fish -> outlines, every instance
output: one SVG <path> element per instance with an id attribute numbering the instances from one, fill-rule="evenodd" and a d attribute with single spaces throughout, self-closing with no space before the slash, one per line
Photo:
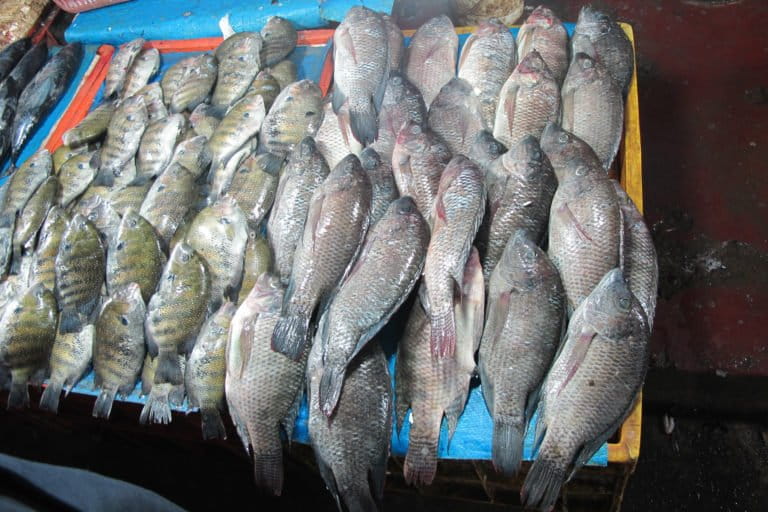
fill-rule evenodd
<path id="1" fill-rule="evenodd" d="M 248 226 L 252 229 L 257 229 L 268 214 L 274 202 L 279 182 L 279 173 L 275 173 L 269 166 L 270 159 L 268 154 L 251 154 L 238 167 L 232 178 L 227 193 L 235 200 L 246 216 Z"/>
<path id="2" fill-rule="evenodd" d="M 1 319 L 6 308 L 12 301 L 16 299 L 20 291 L 24 291 L 26 287 L 20 276 L 16 275 L 17 276 L 9 276 L 0 283 L 0 317 Z"/>
<path id="3" fill-rule="evenodd" d="M 7 409 L 29 407 L 28 382 L 46 369 L 56 333 L 57 313 L 56 300 L 52 292 L 39 282 L 23 291 L 6 306 L 0 321 L 0 364 L 9 369 L 11 376 L 11 383 L 7 401 Z"/>
<path id="4" fill-rule="evenodd" d="M 352 136 L 349 127 L 349 121 L 348 110 L 345 105 L 340 110 L 338 114 L 333 111 L 332 103 L 327 101 L 323 103 L 323 121 L 319 128 L 315 137 L 316 146 L 326 161 L 329 167 L 333 168 L 345 157 L 349 154 L 359 154 L 361 147 Z"/>
<path id="5" fill-rule="evenodd" d="M 300 358 L 310 337 L 309 328 L 311 319 L 316 308 L 324 309 L 328 299 L 357 255 L 368 228 L 372 193 L 370 181 L 357 156 L 349 155 L 343 159 L 314 191 L 310 200 L 306 221 L 293 258 L 293 268 L 291 272 L 280 317 L 272 337 L 272 348 L 296 361 Z"/>
<path id="6" fill-rule="evenodd" d="M 121 93 L 126 81 L 127 76 L 134 62 L 141 52 L 146 42 L 144 38 L 137 38 L 120 45 L 110 61 L 105 82 L 104 97 L 108 98 Z"/>
<path id="7" fill-rule="evenodd" d="M 430 105 L 428 115 L 428 124 L 431 130 L 443 139 L 453 155 L 467 155 L 479 132 L 487 128 L 483 120 L 483 112 L 480 100 L 469 83 L 461 78 L 451 78 L 443 87 Z"/>
<path id="8" fill-rule="evenodd" d="M 30 272 L 30 285 L 36 282 L 40 282 L 51 291 L 55 291 L 55 261 L 64 232 L 70 220 L 70 215 L 61 207 L 54 205 L 49 209 L 41 228 Z"/>
<path id="9" fill-rule="evenodd" d="M 374 141 L 378 131 L 377 115 L 385 89 L 389 67 L 388 33 L 379 14 L 363 6 L 353 6 L 347 12 L 344 19 L 334 32 L 333 43 L 334 79 L 332 102 L 334 112 L 338 113 L 344 103 L 348 103 L 351 134 L 364 146 Z"/>
<path id="10" fill-rule="evenodd" d="M 143 134 L 148 124 L 148 115 L 143 96 L 135 96 L 123 100 L 114 113 L 108 127 L 105 140 L 99 152 L 94 157 L 92 165 L 99 167 L 99 174 L 96 180 L 97 185 L 112 186 L 117 175 L 121 173 L 124 166 L 129 160 L 133 158 L 139 148 Z"/>
<path id="11" fill-rule="evenodd" d="M 522 460 L 524 435 L 537 403 L 538 391 L 558 348 L 565 317 L 565 299 L 563 287 L 557 269 L 527 231 L 520 229 L 512 234 L 490 279 L 487 317 L 480 348 L 478 367 L 487 407 L 493 419 L 492 459 L 495 469 L 508 477 L 518 472 Z"/>
<path id="12" fill-rule="evenodd" d="M 77 154 L 86 153 L 92 151 L 91 145 L 85 145 L 73 148 L 63 144 L 50 155 L 52 161 L 52 167 L 55 174 L 59 174 L 61 166 L 68 160 Z"/>
<path id="13" fill-rule="evenodd" d="M 45 42 L 41 42 L 32 46 L 24 55 L 13 68 L 8 77 L 15 83 L 18 93 L 22 92 L 46 63 L 48 59 L 48 49 Z"/>
<path id="14" fill-rule="evenodd" d="M 13 79 L 9 78 L 0 82 L 0 162 L 4 162 L 10 149 L 11 143 L 11 130 L 18 103 L 19 92 Z"/>
<path id="15" fill-rule="evenodd" d="M 225 39 L 217 48 L 214 53 L 218 63 L 218 76 L 211 100 L 211 105 L 223 112 L 243 96 L 261 67 L 260 54 L 263 44 L 261 36 L 256 32 L 240 32 Z"/>
<path id="16" fill-rule="evenodd" d="M 226 164 L 230 157 L 250 139 L 258 134 L 266 114 L 263 97 L 258 95 L 246 97 L 234 104 L 215 129 L 208 142 L 208 149 L 212 158 L 211 167 L 215 169 Z"/>
<path id="17" fill-rule="evenodd" d="M 20 213 L 15 225 L 13 236 L 13 258 L 10 271 L 13 274 L 19 274 L 23 250 L 28 253 L 33 251 L 38 232 L 44 221 L 48 211 L 55 201 L 59 186 L 58 179 L 54 176 L 50 176 L 39 186 Z"/>
<path id="18" fill-rule="evenodd" d="M 164 102 L 163 91 L 159 82 L 152 82 L 138 90 L 134 96 L 142 96 L 147 110 L 147 119 L 149 124 L 153 123 L 166 118 L 169 114 Z"/>
<path id="19" fill-rule="evenodd" d="M 383 25 L 387 35 L 389 70 L 391 72 L 400 70 L 404 52 L 404 38 L 401 30 L 389 15 L 380 13 Z"/>
<path id="20" fill-rule="evenodd" d="M 73 43 L 65 46 L 51 58 L 26 86 L 19 96 L 16 112 L 13 123 L 11 141 L 11 161 L 16 162 L 20 153 L 27 141 L 35 132 L 43 120 L 63 96 L 79 67 L 83 56 L 83 49 L 81 43 Z"/>
<path id="21" fill-rule="evenodd" d="M 399 196 L 393 173 L 391 164 L 382 158 L 371 146 L 361 151 L 360 160 L 362 167 L 366 172 L 371 183 L 372 190 L 372 194 L 370 214 L 370 225 L 373 226 L 384 214 L 391 203 L 396 200 Z"/>
<path id="22" fill-rule="evenodd" d="M 528 134 L 539 138 L 548 122 L 556 122 L 560 115 L 560 90 L 557 82 L 539 53 L 534 49 L 524 57 L 507 80 L 501 90 L 493 130 L 493 136 L 508 147 L 513 146 Z"/>
<path id="23" fill-rule="evenodd" d="M 474 162 L 487 174 L 489 169 L 497 159 L 507 152 L 507 147 L 493 137 L 491 131 L 483 130 L 476 135 L 475 139 L 470 146 L 467 157 Z"/>
<path id="24" fill-rule="evenodd" d="M 272 350 L 269 341 L 280 311 L 284 289 L 278 278 L 268 273 L 262 273 L 253 288 L 232 319 L 226 350 L 225 394 L 231 416 L 244 447 L 253 457 L 255 481 L 258 487 L 274 495 L 280 495 L 283 482 L 282 442 L 280 433 L 281 427 L 289 441 L 302 397 L 306 363 L 306 352 L 299 361 L 294 361 Z"/>
<path id="25" fill-rule="evenodd" d="M 427 109 L 419 89 L 414 85 L 400 72 L 390 71 L 379 114 L 379 127 L 376 141 L 372 145 L 385 160 L 392 160 L 394 149 L 398 135 L 410 120 L 423 128 L 427 125 Z"/>
<path id="26" fill-rule="evenodd" d="M 209 139 L 220 122 L 221 119 L 214 116 L 214 108 L 206 103 L 200 103 L 192 112 L 189 117 L 189 121 L 192 126 L 194 131 L 199 135 L 205 136 L 206 139 Z"/>
<path id="27" fill-rule="evenodd" d="M 238 288 L 242 278 L 243 262 L 248 236 L 246 218 L 234 199 L 228 196 L 223 196 L 210 206 L 203 209 L 194 219 L 190 225 L 185 238 L 187 244 L 202 258 L 206 261 L 210 277 L 210 312 L 218 309 L 224 298 L 236 299 Z"/>
<path id="28" fill-rule="evenodd" d="M 265 68 L 277 81 L 280 86 L 281 90 L 298 80 L 298 73 L 296 64 L 292 61 L 288 59 L 285 59 L 270 67 Z"/>
<path id="29" fill-rule="evenodd" d="M 340 510 L 343 502 L 347 510 L 376 511 L 383 497 L 387 460 L 389 456 L 392 426 L 393 397 L 386 359 L 382 350 L 377 344 L 372 344 L 358 356 L 350 367 L 336 412 L 330 420 L 321 412 L 318 394 L 323 367 L 321 346 L 318 342 L 313 347 L 309 357 L 307 372 L 309 411 L 308 427 L 310 439 L 321 476 Z"/>
<path id="30" fill-rule="evenodd" d="M 263 66 L 271 66 L 286 58 L 293 50 L 296 46 L 298 38 L 298 34 L 292 23 L 287 19 L 277 16 L 270 16 L 260 33 L 263 42 L 260 51 L 260 60 Z"/>
<path id="31" fill-rule="evenodd" d="M 558 84 L 562 84 L 568 68 L 568 34 L 562 23 L 552 10 L 544 6 L 540 5 L 533 10 L 518 31 L 517 40 L 517 57 L 519 62 L 534 50 L 538 51 Z"/>
<path id="32" fill-rule="evenodd" d="M 433 358 L 430 347 L 430 320 L 421 301 L 416 300 L 411 308 L 403 335 L 399 343 L 395 379 L 397 428 L 401 435 L 409 406 L 412 411 L 407 453 L 403 468 L 406 482 L 418 486 L 430 485 L 436 473 L 438 445 L 442 420 L 446 417 L 449 439 L 453 436 L 459 418 L 463 412 L 469 391 L 470 380 L 475 369 L 474 354 L 479 344 L 482 331 L 484 296 L 484 283 L 477 249 L 473 249 L 464 271 L 462 296 L 455 299 L 454 304 L 457 326 L 466 326 L 466 330 L 457 327 L 457 346 L 455 356 L 447 358 Z"/>
<path id="33" fill-rule="evenodd" d="M 452 156 L 448 146 L 432 131 L 423 127 L 416 123 L 409 121 L 399 134 L 392 155 L 392 165 L 393 173 L 398 190 L 401 196 L 411 196 L 416 203 L 422 216 L 429 220 L 441 177 Z"/>
<path id="34" fill-rule="evenodd" d="M 524 505 L 550 511 L 559 496 L 562 485 L 591 458 L 594 453 L 614 432 L 630 412 L 643 382 L 648 362 L 649 350 L 649 331 L 645 314 L 640 304 L 631 292 L 619 268 L 607 272 L 585 301 L 577 309 L 569 325 L 564 344 L 548 374 L 542 389 L 535 445 L 539 447 L 537 457 L 527 475 L 521 491 L 521 500 Z"/>
<path id="35" fill-rule="evenodd" d="M 109 198 L 113 190 L 117 190 L 117 187 L 112 188 L 96 184 L 92 182 L 85 191 L 68 209 L 69 213 L 84 212 L 84 216 L 87 216 L 95 204 L 93 200 L 94 197 L 109 201 Z"/>
<path id="36" fill-rule="evenodd" d="M 107 197 L 108 201 L 113 207 L 118 214 L 122 217 L 129 208 L 139 210 L 149 190 L 153 183 L 148 177 L 141 177 L 121 188 L 117 188 L 110 190 Z"/>
<path id="37" fill-rule="evenodd" d="M 99 196 L 94 196 L 87 200 L 82 202 L 75 208 L 75 212 L 79 213 L 92 223 L 96 229 L 104 246 L 107 251 L 112 250 L 117 246 L 117 232 L 121 221 L 120 217 L 107 198 Z"/>
<path id="38" fill-rule="evenodd" d="M 94 404 L 92 417 L 109 419 L 114 399 L 118 395 L 127 396 L 132 392 L 140 372 L 146 351 L 143 323 L 147 310 L 137 284 L 131 283 L 112 293 L 100 309 L 95 325 L 93 349 L 94 385 L 100 392 Z"/>
<path id="39" fill-rule="evenodd" d="M 187 110 L 191 111 L 206 100 L 214 86 L 217 78 L 218 68 L 216 58 L 212 55 L 207 53 L 198 56 L 188 67 L 182 81 L 169 99 L 170 112 L 177 113 Z"/>
<path id="40" fill-rule="evenodd" d="M 199 56 L 195 55 L 180 60 L 172 65 L 165 71 L 160 79 L 159 83 L 162 93 L 162 97 L 165 104 L 169 106 L 174 95 L 181 85 L 188 74 L 190 68 L 194 66 L 198 61 Z"/>
<path id="41" fill-rule="evenodd" d="M 49 363 L 51 374 L 40 400 L 39 408 L 56 414 L 58 411 L 61 392 L 64 387 L 67 395 L 78 382 L 82 379 L 91 363 L 92 359 L 92 353 L 95 335 L 95 328 L 93 324 L 84 326 L 80 332 L 67 334 L 57 333 L 53 344 Z"/>
<path id="42" fill-rule="evenodd" d="M 458 37 L 451 21 L 446 14 L 433 18 L 423 23 L 412 37 L 410 43 L 405 52 L 404 65 L 405 74 L 410 82 L 414 84 L 420 91 L 428 108 L 444 85 L 455 76 L 458 50 Z"/>
<path id="43" fill-rule="evenodd" d="M 23 37 L 5 46 L 0 53 L 0 80 L 5 79 L 29 49 L 31 45 L 31 38 L 27 37 Z"/>
<path id="44" fill-rule="evenodd" d="M 150 48 L 141 51 L 135 58 L 130 68 L 125 76 L 125 79 L 121 93 L 121 97 L 125 99 L 133 96 L 140 90 L 149 83 L 150 80 L 156 75 L 159 70 L 161 61 L 158 49 L 154 48 Z"/>
<path id="45" fill-rule="evenodd" d="M 206 177 L 207 183 L 205 188 L 207 189 L 206 204 L 211 204 L 226 193 L 230 187 L 232 180 L 238 169 L 248 156 L 254 153 L 257 145 L 257 139 L 254 137 L 246 141 L 241 147 L 237 148 L 229 158 L 224 162 L 217 166 L 211 166 Z M 265 163 L 270 170 L 277 169 L 276 163 L 280 160 L 274 158 L 269 154 L 264 153 Z"/>
<path id="46" fill-rule="evenodd" d="M 624 109 L 622 91 L 619 85 L 610 75 L 601 62 L 584 53 L 578 53 L 573 58 L 562 88 L 562 108 L 561 125 L 563 129 L 572 133 L 590 145 L 600 159 L 604 168 L 609 169 L 619 149 L 624 126 Z"/>
<path id="47" fill-rule="evenodd" d="M 432 214 L 432 233 L 424 266 L 424 293 L 420 296 L 429 313 L 431 329 L 430 344 L 433 355 L 437 357 L 452 357 L 455 351 L 456 337 L 456 324 L 452 305 L 455 286 L 461 286 L 463 273 L 472 245 L 484 214 L 486 199 L 486 189 L 482 171 L 466 157 L 458 155 L 450 161 L 441 178 Z"/>
<path id="48" fill-rule="evenodd" d="M 281 91 L 264 119 L 259 135 L 259 143 L 266 151 L 285 158 L 302 139 L 316 135 L 322 121 L 322 109 L 321 98 L 322 94 L 317 84 L 309 80 L 302 80 L 288 85 Z"/>
<path id="49" fill-rule="evenodd" d="M 62 165 L 58 174 L 59 188 L 57 198 L 57 202 L 62 208 L 66 208 L 85 192 L 97 175 L 98 169 L 91 165 L 92 153 L 81 153 L 71 157 Z"/>
<path id="50" fill-rule="evenodd" d="M 200 408 L 203 439 L 227 439 L 226 432 L 221 416 L 225 403 L 226 347 L 231 320 L 237 307 L 231 302 L 225 302 L 206 322 L 198 335 L 185 368 L 185 386 L 189 399 L 190 406 Z"/>
<path id="51" fill-rule="evenodd" d="M 196 196 L 195 183 L 195 178 L 187 169 L 176 163 L 164 170 L 151 186 L 139 210 L 139 214 L 147 220 L 156 230 L 163 244 L 163 247 L 167 247 L 169 242 L 191 205 Z"/>
<path id="52" fill-rule="evenodd" d="M 634 53 L 632 44 L 623 30 L 609 15 L 590 6 L 584 6 L 580 11 L 574 31 L 574 37 L 577 41 L 579 36 L 586 36 L 592 44 L 598 60 L 604 65 L 608 72 L 618 84 L 625 96 L 634 73 Z"/>
<path id="53" fill-rule="evenodd" d="M 113 101 L 104 101 L 88 113 L 85 118 L 76 125 L 65 132 L 62 137 L 63 144 L 74 147 L 93 142 L 98 141 L 106 132 L 113 114 L 117 107 L 117 102 Z"/>
<path id="54" fill-rule="evenodd" d="M 246 298 L 256 283 L 258 277 L 265 272 L 272 272 L 273 262 L 272 254 L 267 239 L 259 231 L 253 230 L 249 230 L 248 235 L 248 240 L 245 251 L 243 269 L 243 278 L 237 301 L 237 306 L 240 306 Z"/>
<path id="55" fill-rule="evenodd" d="M 310 136 L 299 143 L 289 157 L 285 166 L 281 173 L 275 200 L 267 224 L 267 235 L 275 260 L 275 271 L 283 284 L 287 286 L 293 267 L 294 253 L 303 233 L 311 198 L 315 189 L 326 179 L 330 171 L 327 165 L 317 149 L 314 141 Z"/>
<path id="56" fill-rule="evenodd" d="M 167 166 L 173 155 L 175 147 L 186 127 L 186 121 L 183 115 L 177 113 L 148 125 L 143 133 L 136 155 L 136 166 L 138 175 L 158 176 Z"/>
<path id="57" fill-rule="evenodd" d="M 368 233 L 358 258 L 345 277 L 326 310 L 321 317 L 315 343 L 322 345 L 323 366 L 318 387 L 318 402 L 324 414 L 330 418 L 336 410 L 348 370 L 369 341 L 376 335 L 403 303 L 421 276 L 429 242 L 429 227 L 411 198 L 405 197 L 392 203 L 382 219 Z"/>
<path id="58" fill-rule="evenodd" d="M 104 247 L 98 232 L 92 223 L 80 214 L 75 214 L 70 221 L 62 237 L 55 260 L 55 292 L 60 314 L 59 331 L 63 334 L 75 333 L 80 331 L 84 323 L 84 319 L 90 315 L 96 306 L 104 279 L 105 269 Z"/>
<path id="59" fill-rule="evenodd" d="M 153 358 L 148 352 L 143 363 L 140 379 L 141 381 L 141 387 L 140 396 L 148 397 L 152 393 L 154 377 L 158 360 L 158 357 Z M 167 396 L 168 403 L 173 405 L 182 406 L 186 393 L 185 384 L 172 386 L 169 384 L 161 384 L 157 385 L 162 389 L 162 394 Z M 184 374 L 187 359 L 185 355 L 179 353 L 178 357 L 179 365 Z M 157 390 L 155 396 L 159 395 Z"/>
<path id="60" fill-rule="evenodd" d="M 210 168 L 211 156 L 207 148 L 207 138 L 201 135 L 198 135 L 180 142 L 176 146 L 168 166 L 176 163 L 180 165 L 190 172 L 197 180 Z"/>
<path id="61" fill-rule="evenodd" d="M 516 42 L 506 25 L 495 19 L 491 19 L 480 23 L 467 40 L 462 48 L 458 66 L 458 78 L 466 81 L 470 86 L 479 100 L 482 114 L 482 119 L 484 127 L 492 127 L 495 121 L 496 111 L 499 100 L 499 94 L 504 84 L 514 69 L 517 63 L 517 53 Z"/>
<path id="62" fill-rule="evenodd" d="M 261 70 L 256 76 L 246 92 L 244 96 L 261 95 L 264 100 L 265 108 L 268 112 L 279 94 L 281 87 L 278 81 L 266 70 Z"/>
<path id="63" fill-rule="evenodd" d="M 525 230 L 535 244 L 541 244 L 547 232 L 550 208 L 557 185 L 557 179 L 551 164 L 539 145 L 538 140 L 532 136 L 526 136 L 493 164 L 487 175 L 487 213 L 478 238 L 484 249 L 483 264 L 483 273 L 487 283 L 490 279 L 491 274 L 499 261 L 510 237 L 519 229 Z"/>

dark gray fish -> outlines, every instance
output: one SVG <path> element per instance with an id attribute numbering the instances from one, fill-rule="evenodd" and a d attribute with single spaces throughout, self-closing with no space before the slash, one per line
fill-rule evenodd
<path id="1" fill-rule="evenodd" d="M 430 105 L 428 115 L 428 125 L 446 144 L 451 152 L 455 155 L 467 155 L 471 146 L 480 132 L 488 128 L 484 121 L 482 106 L 480 100 L 469 83 L 461 78 L 452 78 L 442 88 Z"/>
<path id="2" fill-rule="evenodd" d="M 271 16 L 267 21 L 265 25 L 260 32 L 263 43 L 261 49 L 261 62 L 262 66 L 271 66 L 286 58 L 293 50 L 296 46 L 298 37 L 297 31 L 289 20 L 278 16 Z"/>
<path id="3" fill-rule="evenodd" d="M 0 83 L 0 163 L 4 162 L 10 148 L 11 142 L 11 130 L 17 107 L 19 92 L 15 83 L 10 77 Z"/>
<path id="4" fill-rule="evenodd" d="M 497 159 L 507 152 L 507 147 L 493 137 L 492 131 L 484 130 L 478 133 L 474 141 L 470 147 L 468 157 L 480 167 L 487 174 L 489 169 Z"/>
<path id="5" fill-rule="evenodd" d="M 13 69 L 30 48 L 31 44 L 31 38 L 27 37 L 24 37 L 13 42 L 6 46 L 0 53 L 0 80 L 4 79 Z"/>
<path id="6" fill-rule="evenodd" d="M 31 47 L 18 62 L 8 76 L 16 83 L 17 89 L 20 93 L 27 86 L 36 74 L 45 64 L 48 57 L 48 49 L 44 41 Z"/>
<path id="7" fill-rule="evenodd" d="M 370 220 L 370 225 L 373 226 L 384 214 L 392 202 L 396 200 L 399 196 L 393 173 L 391 164 L 383 159 L 371 146 L 362 151 L 360 155 L 360 161 L 363 168 L 367 173 L 371 184 L 372 192 Z"/>
<path id="8" fill-rule="evenodd" d="M 534 50 L 538 51 L 549 68 L 558 84 L 562 84 L 568 67 L 568 34 L 562 23 L 552 10 L 544 6 L 540 5 L 533 10 L 519 30 L 517 38 L 518 61 L 522 61 L 526 56 Z"/>

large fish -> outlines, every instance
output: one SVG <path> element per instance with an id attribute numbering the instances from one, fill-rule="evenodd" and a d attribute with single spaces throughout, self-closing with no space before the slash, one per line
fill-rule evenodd
<path id="1" fill-rule="evenodd" d="M 292 23 L 287 19 L 277 16 L 270 16 L 260 32 L 263 42 L 260 53 L 261 62 L 265 66 L 271 66 L 286 58 L 293 50 L 296 46 L 298 38 L 298 34 Z"/>
<path id="2" fill-rule="evenodd" d="M 256 282 L 258 277 L 263 273 L 272 271 L 272 254 L 266 237 L 260 234 L 260 231 L 253 230 L 249 230 L 248 235 L 248 242 L 246 246 L 243 267 L 243 278 L 238 296 L 237 305 L 241 305 L 250 292 Z"/>
<path id="3" fill-rule="evenodd" d="M 13 69 L 31 46 L 31 40 L 28 36 L 17 40 L 7 45 L 0 53 L 0 80 L 4 79 Z"/>
<path id="4" fill-rule="evenodd" d="M 45 42 L 41 42 L 29 49 L 19 61 L 7 77 L 14 81 L 18 92 L 21 93 L 24 89 L 41 69 L 46 62 L 48 55 L 48 49 Z"/>
<path id="5" fill-rule="evenodd" d="M 443 139 L 451 152 L 455 155 L 468 155 L 471 147 L 479 133 L 487 127 L 484 122 L 482 105 L 479 99 L 468 82 L 459 78 L 453 78 L 444 85 L 429 107 L 428 122 L 430 129 Z"/>
<path id="6" fill-rule="evenodd" d="M 538 51 L 550 70 L 557 83 L 562 84 L 568 67 L 568 34 L 562 23 L 552 10 L 544 6 L 538 6 L 531 13 L 518 31 L 517 42 L 518 61 L 522 61 L 526 56 L 534 50 Z"/>
<path id="7" fill-rule="evenodd" d="M 272 347 L 276 350 L 296 361 L 300 358 L 309 339 L 309 323 L 318 304 L 325 307 L 330 296 L 359 250 L 368 227 L 371 202 L 371 184 L 356 155 L 348 155 L 334 169 L 312 195 L 304 228 L 293 257 L 293 266 L 280 317 L 272 339 Z"/>
<path id="8" fill-rule="evenodd" d="M 10 78 L 0 83 L 0 162 L 4 162 L 10 149 L 11 143 L 12 127 L 17 108 L 19 92 L 14 81 Z"/>
<path id="9" fill-rule="evenodd" d="M 49 211 L 41 227 L 34 258 L 30 271 L 30 284 L 41 281 L 50 291 L 55 291 L 55 260 L 63 234 L 70 220 L 69 214 L 63 209 L 54 205 Z"/>
<path id="10" fill-rule="evenodd" d="M 382 13 L 381 16 L 384 27 L 387 35 L 389 62 L 389 73 L 401 70 L 402 60 L 404 52 L 404 37 L 400 29 L 390 16 Z"/>
<path id="11" fill-rule="evenodd" d="M 225 39 L 217 48 L 214 53 L 218 63 L 218 76 L 211 100 L 211 105 L 223 112 L 243 96 L 261 67 L 260 54 L 263 44 L 261 36 L 256 32 L 240 32 Z"/>
<path id="12" fill-rule="evenodd" d="M 259 227 L 269 212 L 275 200 L 279 179 L 279 173 L 273 172 L 269 164 L 270 159 L 268 154 L 255 154 L 249 156 L 240 164 L 232 177 L 227 193 L 235 200 L 245 215 L 250 228 L 255 229 Z"/>
<path id="13" fill-rule="evenodd" d="M 254 476 L 257 486 L 277 496 L 282 491 L 283 474 L 281 427 L 289 441 L 302 396 L 306 363 L 306 351 L 299 361 L 294 361 L 272 350 L 270 344 L 271 335 L 280 313 L 284 288 L 277 277 L 264 273 L 259 278 L 232 320 L 226 352 L 226 369 L 225 390 L 230 413 L 244 447 L 253 454 Z"/>
<path id="14" fill-rule="evenodd" d="M 108 98 L 122 91 L 128 73 L 132 66 L 134 61 L 141 51 L 146 41 L 142 38 L 137 38 L 119 46 L 116 53 L 112 57 L 107 73 L 105 84 L 104 97 Z"/>
<path id="15" fill-rule="evenodd" d="M 153 225 L 166 248 L 172 237 L 191 205 L 196 196 L 195 183 L 195 178 L 192 174 L 179 164 L 174 164 L 166 169 L 157 179 L 148 191 L 139 211 L 140 215 Z"/>
<path id="16" fill-rule="evenodd" d="M 427 110 L 419 89 L 409 81 L 402 73 L 390 72 L 379 113 L 379 123 L 377 139 L 372 146 L 385 159 L 390 161 L 393 157 L 393 153 L 398 135 L 408 122 L 412 121 L 422 127 L 426 127 L 427 119 Z"/>
<path id="17" fill-rule="evenodd" d="M 288 85 L 279 94 L 265 118 L 259 134 L 259 142 L 263 149 L 280 157 L 286 157 L 306 136 L 315 137 L 322 121 L 322 94 L 317 84 L 309 80 L 302 80 Z"/>
<path id="18" fill-rule="evenodd" d="M 13 234 L 13 259 L 10 272 L 14 274 L 19 274 L 22 257 L 22 251 L 29 253 L 33 251 L 39 230 L 43 223 L 50 207 L 54 205 L 59 186 L 58 179 L 51 175 L 41 184 L 19 214 Z"/>
<path id="19" fill-rule="evenodd" d="M 207 99 L 216 81 L 218 68 L 216 59 L 213 55 L 207 54 L 203 54 L 195 58 L 186 69 L 186 74 L 179 85 L 168 100 L 171 112 L 176 113 L 186 110 L 191 111 Z"/>
<path id="20" fill-rule="evenodd" d="M 92 153 L 82 153 L 73 156 L 63 164 L 57 176 L 59 181 L 60 186 L 57 197 L 57 203 L 65 209 L 78 198 L 88 188 L 95 178 L 99 169 L 91 165 Z"/>
<path id="21" fill-rule="evenodd" d="M 62 389 L 66 388 L 67 395 L 85 374 L 92 361 L 92 353 L 95 335 L 95 326 L 86 324 L 80 332 L 67 334 L 57 333 L 53 344 L 49 363 L 51 371 L 49 380 L 40 400 L 39 408 L 57 414 Z"/>
<path id="22" fill-rule="evenodd" d="M 122 101 L 114 113 L 110 121 L 105 140 L 99 152 L 94 157 L 93 165 L 98 166 L 100 170 L 97 180 L 98 185 L 113 186 L 116 176 L 118 176 L 127 162 L 134 157 L 140 145 L 141 139 L 148 123 L 147 111 L 143 96 L 135 96 Z"/>
<path id="23" fill-rule="evenodd" d="M 458 50 L 458 39 L 451 21 L 445 14 L 426 21 L 412 37 L 409 45 L 406 50 L 404 65 L 405 74 L 412 83 L 418 87 L 422 94 L 425 104 L 429 106 L 442 88 L 455 74 Z"/>
<path id="24" fill-rule="evenodd" d="M 263 97 L 258 95 L 252 95 L 244 98 L 233 105 L 213 132 L 208 143 L 208 149 L 212 158 L 212 168 L 216 169 L 225 164 L 234 153 L 259 132 L 263 121 L 266 114 Z"/>
<path id="25" fill-rule="evenodd" d="M 475 163 L 487 174 L 493 163 L 507 151 L 507 147 L 503 144 L 494 138 L 491 132 L 487 130 L 479 132 L 470 147 L 469 152 L 466 156 Z"/>
<path id="26" fill-rule="evenodd" d="M 126 75 L 121 95 L 122 98 L 129 98 L 133 96 L 140 90 L 149 83 L 150 79 L 159 71 L 160 65 L 160 57 L 159 50 L 155 48 L 142 50 L 134 60 Z"/>
<path id="27" fill-rule="evenodd" d="M 565 482 L 590 459 L 595 452 L 615 431 L 631 410 L 644 378 L 647 366 L 649 332 L 646 317 L 641 305 L 631 292 L 620 270 L 615 268 L 605 275 L 595 289 L 576 311 L 570 323 L 564 344 L 551 369 L 543 386 L 536 432 L 537 456 L 520 491 L 523 504 L 546 510 L 552 509 Z"/>
<path id="28" fill-rule="evenodd" d="M 421 275 L 429 241 L 429 228 L 410 197 L 404 197 L 392 203 L 382 219 L 369 231 L 358 258 L 346 276 L 321 319 L 315 344 L 322 345 L 323 368 L 318 391 L 319 405 L 326 416 L 331 417 L 338 404 L 345 377 L 354 360 L 367 344 L 389 320 L 408 296 Z"/>
<path id="29" fill-rule="evenodd" d="M 182 114 L 174 114 L 148 125 L 142 135 L 136 158 L 137 175 L 157 176 L 166 168 L 173 155 L 175 146 L 186 128 L 186 120 Z"/>
<path id="30" fill-rule="evenodd" d="M 456 326 L 453 305 L 454 289 L 462 284 L 464 268 L 470 255 L 470 251 L 485 210 L 486 188 L 482 171 L 466 157 L 459 155 L 451 160 L 441 178 L 432 214 L 432 234 L 424 267 L 425 292 L 421 296 L 429 313 L 431 326 L 430 343 L 432 353 L 439 357 L 450 357 L 454 355 L 456 340 Z"/>
<path id="31" fill-rule="evenodd" d="M 370 225 L 375 224 L 384 214 L 391 203 L 399 197 L 397 187 L 395 182 L 391 164 L 382 158 L 372 147 L 368 147 L 361 152 L 360 157 L 360 161 L 370 180 L 372 193 L 370 215 Z"/>
<path id="32" fill-rule="evenodd" d="M 104 101 L 88 113 L 85 118 L 72 128 L 68 130 L 63 134 L 62 139 L 63 143 L 69 146 L 75 147 L 99 140 L 106 132 L 113 114 L 117 107 L 117 102 L 113 101 Z"/>

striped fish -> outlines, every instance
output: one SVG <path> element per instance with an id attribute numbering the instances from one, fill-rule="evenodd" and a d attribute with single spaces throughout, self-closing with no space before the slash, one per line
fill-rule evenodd
<path id="1" fill-rule="evenodd" d="M 20 269 L 22 254 L 22 250 L 29 253 L 34 247 L 36 236 L 45 219 L 49 209 L 55 202 L 59 184 L 56 177 L 50 176 L 40 185 L 21 212 L 15 226 L 13 237 L 13 259 L 11 267 L 11 273 L 18 274 Z"/>
<path id="2" fill-rule="evenodd" d="M 50 358 L 51 375 L 47 385 L 41 397 L 39 408 L 57 414 L 62 387 L 67 387 L 67 394 L 77 383 L 81 379 L 91 362 L 95 329 L 93 325 L 86 325 L 80 332 L 65 334 L 57 333 L 53 346 Z"/>
<path id="3" fill-rule="evenodd" d="M 64 210 L 58 206 L 53 206 L 49 211 L 41 229 L 37 246 L 30 272 L 30 284 L 38 281 L 51 291 L 55 291 L 55 261 L 59 246 L 65 230 L 70 220 L 69 214 Z"/>
<path id="4" fill-rule="evenodd" d="M 137 93 L 142 87 L 146 86 L 151 78 L 159 71 L 160 63 L 160 58 L 159 51 L 155 48 L 143 50 L 134 61 L 125 79 L 124 87 L 122 93 L 122 98 L 129 98 Z"/>
<path id="5" fill-rule="evenodd" d="M 186 120 L 182 114 L 173 114 L 173 115 L 150 124 L 143 133 L 136 157 L 137 171 L 139 175 L 157 176 L 163 171 L 173 156 L 175 145 L 186 129 Z"/>

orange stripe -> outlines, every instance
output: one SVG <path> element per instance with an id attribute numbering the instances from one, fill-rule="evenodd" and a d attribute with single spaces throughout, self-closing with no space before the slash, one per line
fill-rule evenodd
<path id="1" fill-rule="evenodd" d="M 223 37 L 210 37 L 204 38 L 177 40 L 168 40 L 148 41 L 143 48 L 155 48 L 162 53 L 208 51 L 215 48 L 223 41 Z M 298 32 L 297 46 L 307 46 L 324 45 L 333 35 L 334 30 L 330 29 L 321 29 L 317 30 L 307 30 Z"/>

